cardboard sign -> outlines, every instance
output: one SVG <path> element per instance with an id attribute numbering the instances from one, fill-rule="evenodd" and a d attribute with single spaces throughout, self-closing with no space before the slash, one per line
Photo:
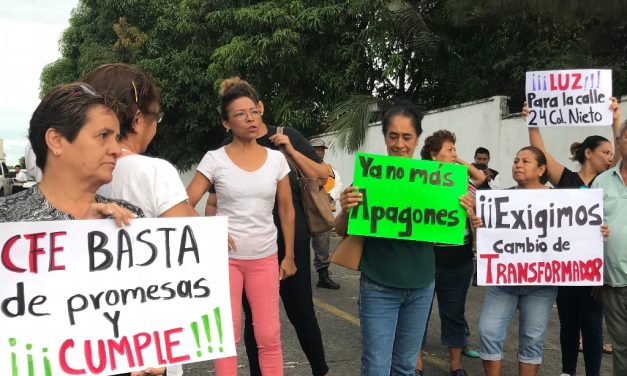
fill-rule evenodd
<path id="1" fill-rule="evenodd" d="M 483 219 L 485 227 L 477 229 L 477 276 L 479 285 L 551 285 L 595 286 L 603 284 L 603 240 L 600 228 L 603 222 L 603 204 L 602 189 L 560 189 L 544 190 L 517 190 L 477 191 L 477 215 Z"/>
<path id="2" fill-rule="evenodd" d="M 58 376 L 71 374 L 108 375 L 170 364 L 179 364 L 235 355 L 228 276 L 227 219 L 223 217 L 199 217 L 195 218 L 136 219 L 129 227 L 117 228 L 112 220 L 88 220 L 6 223 L 1 224 L 0 307 L 0 376 Z"/>
<path id="3" fill-rule="evenodd" d="M 467 168 L 461 165 L 370 154 L 358 153 L 356 157 L 354 181 L 353 185 L 359 188 L 364 197 L 359 206 L 352 209 L 349 218 L 349 234 L 409 240 L 415 240 L 455 244 L 463 244 L 466 212 L 459 203 L 459 198 L 467 193 Z"/>
<path id="4" fill-rule="evenodd" d="M 599 69 L 580 69 L 575 70 L 535 71 L 526 73 L 526 100 L 530 111 L 525 121 L 529 127 L 572 126 L 599 126 L 612 124 L 612 112 L 609 108 L 612 94 L 612 71 Z"/>

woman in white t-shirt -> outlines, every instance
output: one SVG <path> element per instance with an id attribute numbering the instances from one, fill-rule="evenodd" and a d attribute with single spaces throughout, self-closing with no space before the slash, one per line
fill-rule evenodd
<path id="1" fill-rule="evenodd" d="M 102 186 L 98 192 L 104 196 L 126 200 L 140 207 L 148 218 L 165 217 L 197 216 L 197 214 L 187 201 L 187 193 L 176 169 L 166 160 L 141 155 L 156 135 L 157 127 L 163 116 L 159 104 L 160 90 L 147 74 L 135 66 L 120 63 L 102 65 L 87 73 L 83 81 L 93 86 L 98 92 L 115 101 L 116 113 L 120 123 L 120 144 L 122 148 L 122 156 L 118 159 L 111 183 Z"/>
<path id="2" fill-rule="evenodd" d="M 280 333 L 279 308 L 279 281 L 292 275 L 297 271 L 294 261 L 294 212 L 288 175 L 290 169 L 282 153 L 257 145 L 256 138 L 260 124 L 260 111 L 248 92 L 237 86 L 221 89 L 221 112 L 223 126 L 233 134 L 233 140 L 230 144 L 213 151 L 207 152 L 198 166 L 195 175 L 187 188 L 190 204 L 194 206 L 213 184 L 218 198 L 217 215 L 229 216 L 229 268 L 230 290 L 235 339 L 239 344 L 241 329 L 242 291 L 245 293 L 253 313 L 254 333 L 258 346 L 261 370 L 264 375 L 283 375 L 283 366 Z M 285 244 L 286 254 L 277 270 L 277 233 L 272 214 L 275 198 L 278 203 L 278 212 L 281 219 L 281 229 Z M 215 360 L 217 376 L 237 375 L 237 356 Z M 229 87 L 231 81 L 227 80 L 222 84 Z"/>
<path id="3" fill-rule="evenodd" d="M 187 201 L 187 193 L 174 166 L 162 159 L 148 157 L 142 155 L 156 134 L 157 126 L 162 117 L 159 105 L 159 89 L 147 74 L 135 66 L 119 63 L 102 65 L 87 73 L 83 81 L 93 86 L 96 91 L 115 103 L 115 112 L 120 124 L 120 144 L 122 152 L 116 163 L 111 182 L 100 187 L 98 193 L 104 196 L 124 200 L 139 206 L 147 218 L 196 216 L 197 214 Z M 176 366 L 148 368 L 140 372 L 132 372 L 118 376 L 164 375 L 167 369 L 167 376 L 183 376 L 183 369 L 181 365 Z"/>

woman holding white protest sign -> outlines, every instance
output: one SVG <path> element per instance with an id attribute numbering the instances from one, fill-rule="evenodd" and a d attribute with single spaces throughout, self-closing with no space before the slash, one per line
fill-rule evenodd
<path id="1" fill-rule="evenodd" d="M 134 217 L 143 217 L 143 210 L 125 201 L 112 199 L 95 194 L 98 188 L 111 181 L 114 168 L 122 151 L 118 143 L 119 123 L 115 113 L 102 96 L 98 94 L 90 85 L 83 83 L 74 83 L 55 87 L 44 97 L 33 114 L 30 122 L 29 139 L 36 158 L 37 166 L 43 171 L 42 180 L 31 189 L 5 198 L 0 198 L 0 222 L 65 220 L 113 218 L 118 226 L 128 225 Z M 164 373 L 164 369 L 151 368 L 137 374 L 159 375 Z"/>
<path id="2" fill-rule="evenodd" d="M 488 286 L 485 296 L 479 322 L 480 350 L 480 356 L 483 361 L 484 369 L 487 376 L 501 375 L 501 363 L 503 348 L 508 326 L 516 310 L 520 311 L 519 326 L 519 348 L 518 352 L 519 368 L 519 375 L 524 376 L 537 375 L 542 360 L 544 340 L 551 312 L 557 293 L 557 286 Z M 512 168 L 512 175 L 517 184 L 513 189 L 547 189 L 545 184 L 548 180 L 547 163 L 544 153 L 536 147 L 530 146 L 521 149 L 516 155 Z"/>
<path id="3" fill-rule="evenodd" d="M 366 236 L 364 240 L 363 253 L 359 266 L 361 271 L 359 301 L 360 324 L 362 340 L 361 375 L 413 375 L 433 296 L 435 269 L 435 263 L 432 243 L 426 242 Z M 401 102 L 391 106 L 385 113 L 381 124 L 388 155 L 406 158 L 412 158 L 422 130 L 421 123 L 423 115 L 411 102 Z M 341 212 L 336 219 L 336 233 L 346 235 L 348 224 L 348 211 L 360 204 L 362 197 L 358 187 L 351 186 L 345 189 L 340 196 Z M 459 199 L 470 217 L 474 217 L 473 200 L 466 195 Z"/>
<path id="4" fill-rule="evenodd" d="M 562 371 L 564 375 L 575 375 L 580 344 L 582 345 L 586 371 L 586 375 L 596 376 L 600 373 L 602 353 L 604 349 L 602 324 L 603 320 L 602 305 L 595 293 L 596 289 L 589 286 L 560 286 L 558 290 L 557 303 L 560 322 L 560 339 L 562 359 Z M 572 160 L 578 162 L 581 167 L 577 172 L 572 171 L 557 161 L 546 149 L 539 129 L 535 127 L 528 127 L 529 139 L 532 146 L 536 146 L 545 153 L 547 160 L 547 168 L 551 184 L 556 188 L 569 189 L 588 188 L 597 175 L 605 171 L 619 160 L 612 161 L 613 153 L 612 143 L 604 137 L 597 135 L 588 136 L 582 143 L 576 142 L 571 145 Z M 620 108 L 616 98 L 612 96 L 610 107 L 613 113 L 613 134 L 617 135 L 620 124 Z M 522 111 L 523 117 L 527 117 L 528 109 L 526 102 Z"/>
<path id="5" fill-rule="evenodd" d="M 211 186 L 215 186 L 217 198 L 217 215 L 229 216 L 229 279 L 235 341 L 239 343 L 241 328 L 242 304 L 242 293 L 244 292 L 252 311 L 255 338 L 257 342 L 261 372 L 266 375 L 283 375 L 279 312 L 279 281 L 293 275 L 296 271 L 294 260 L 294 211 L 288 174 L 290 170 L 283 153 L 260 146 L 256 140 L 259 131 L 261 114 L 256 102 L 249 91 L 239 85 L 234 85 L 232 80 L 224 80 L 221 86 L 221 109 L 222 125 L 234 136 L 231 143 L 214 151 L 208 151 L 199 164 L 195 174 L 187 189 L 191 204 L 195 205 Z M 277 253 L 277 229 L 271 219 L 276 198 L 285 248 L 285 256 L 279 265 Z M 215 360 L 217 375 L 237 375 L 237 356 Z"/>
<path id="6" fill-rule="evenodd" d="M 519 375 L 527 376 L 536 375 L 542 362 L 544 340 L 553 304 L 557 294 L 557 286 L 536 285 L 530 286 L 525 285 L 507 286 L 492 285 L 488 287 L 485 296 L 479 323 L 480 349 L 480 356 L 483 360 L 485 374 L 489 376 L 501 375 L 501 362 L 504 344 L 508 326 L 516 311 L 519 310 L 519 348 L 518 352 L 519 368 Z M 547 163 L 544 153 L 539 149 L 533 146 L 528 146 L 521 149 L 516 155 L 512 169 L 513 178 L 518 184 L 511 189 L 531 189 L 538 190 L 549 189 L 545 184 L 548 180 Z M 601 231 L 604 237 L 610 233 L 606 225 L 601 225 Z"/>
<path id="7" fill-rule="evenodd" d="M 456 376 L 463 376 L 467 375 L 462 362 L 462 354 L 476 358 L 479 354 L 474 350 L 470 349 L 468 341 L 470 333 L 469 327 L 465 317 L 465 308 L 466 298 L 474 270 L 472 243 L 473 235 L 469 221 L 466 226 L 463 245 L 434 244 L 436 266 L 435 291 L 438 301 L 439 312 L 441 323 L 441 342 L 449 348 L 450 374 Z M 486 177 L 481 171 L 459 159 L 455 148 L 456 136 L 448 130 L 438 130 L 426 139 L 420 155 L 425 160 L 430 160 L 447 163 L 458 163 L 466 165 L 469 169 L 468 192 L 474 197 L 476 190 L 476 184 L 482 184 Z M 422 357 L 420 354 L 416 369 L 422 370 Z M 422 346 L 426 346 L 426 336 Z"/>
<path id="8" fill-rule="evenodd" d="M 44 97 L 32 115 L 29 130 L 29 139 L 37 158 L 37 165 L 43 172 L 42 180 L 32 188 L 9 197 L 0 199 L 0 221 L 5 222 L 113 218 L 119 226 L 129 224 L 132 218 L 144 215 L 140 209 L 124 201 L 109 199 L 96 194 L 98 188 L 112 179 L 112 173 L 121 150 L 117 140 L 119 132 L 119 124 L 114 112 L 108 105 L 103 97 L 90 86 L 83 83 L 73 83 L 55 87 Z"/>

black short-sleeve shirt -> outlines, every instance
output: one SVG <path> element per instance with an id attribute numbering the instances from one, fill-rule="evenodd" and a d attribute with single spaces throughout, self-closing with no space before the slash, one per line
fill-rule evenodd
<path id="1" fill-rule="evenodd" d="M 564 169 L 556 188 L 568 189 L 569 188 L 589 188 L 596 177 L 591 180 L 589 184 L 586 185 L 577 172 L 574 172 L 565 167 Z"/>

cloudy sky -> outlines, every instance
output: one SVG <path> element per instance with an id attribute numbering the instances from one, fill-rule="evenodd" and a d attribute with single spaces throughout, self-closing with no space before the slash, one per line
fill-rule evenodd
<path id="1" fill-rule="evenodd" d="M 0 0 L 0 138 L 4 139 L 4 150 L 8 165 L 16 165 L 19 157 L 23 156 L 29 119 L 39 101 L 39 79 L 43 67 L 59 58 L 58 42 L 63 30 L 67 28 L 72 9 L 76 7 L 78 0 Z"/>

